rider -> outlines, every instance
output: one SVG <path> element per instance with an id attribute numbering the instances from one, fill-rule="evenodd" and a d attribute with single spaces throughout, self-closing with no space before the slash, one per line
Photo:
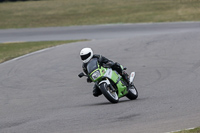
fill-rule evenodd
<path id="1" fill-rule="evenodd" d="M 123 78 L 123 80 L 124 78 L 129 85 L 129 78 L 127 73 L 123 70 L 122 69 L 119 63 L 115 63 L 112 61 L 101 55 L 93 54 L 93 52 L 91 48 L 83 48 L 80 52 L 80 56 L 83 62 L 83 63 L 82 67 L 84 72 L 88 75 L 87 68 L 86 70 L 87 64 L 92 58 L 97 58 L 100 65 L 104 65 L 105 64 L 109 65 L 112 69 L 117 71 Z M 99 88 L 97 87 L 99 86 L 94 85 L 93 90 L 93 94 L 96 98 L 97 97 L 102 94 Z M 92 82 L 92 81 L 88 76 L 87 81 L 88 83 Z"/>

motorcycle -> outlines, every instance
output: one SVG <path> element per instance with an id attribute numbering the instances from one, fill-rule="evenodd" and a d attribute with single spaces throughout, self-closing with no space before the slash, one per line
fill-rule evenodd
<path id="1" fill-rule="evenodd" d="M 86 75 L 82 72 L 78 75 L 81 79 L 83 76 L 88 77 L 98 86 L 102 93 L 107 99 L 109 101 L 112 103 L 118 103 L 119 99 L 125 96 L 129 99 L 132 100 L 133 100 L 137 99 L 138 95 L 138 92 L 134 84 L 133 85 L 133 81 L 135 77 L 135 72 L 132 72 L 129 77 L 129 86 L 127 83 L 117 71 L 111 69 L 109 65 L 103 64 L 105 65 L 101 65 L 98 63 L 98 59 L 94 58 L 88 62 L 87 67 L 88 75 Z M 125 70 L 127 69 L 122 67 L 124 66 L 121 66 L 123 70 Z"/>

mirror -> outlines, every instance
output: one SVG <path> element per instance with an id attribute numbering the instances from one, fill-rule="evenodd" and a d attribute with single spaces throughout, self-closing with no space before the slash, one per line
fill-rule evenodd
<path id="1" fill-rule="evenodd" d="M 82 72 L 78 75 L 80 79 L 81 78 L 86 75 Z"/>

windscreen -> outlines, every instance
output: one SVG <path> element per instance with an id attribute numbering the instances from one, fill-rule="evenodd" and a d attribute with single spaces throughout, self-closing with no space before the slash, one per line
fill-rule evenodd
<path id="1" fill-rule="evenodd" d="M 89 74 L 94 71 L 94 70 L 98 68 L 98 62 L 97 58 L 94 58 L 92 59 L 88 62 L 87 67 L 88 74 Z"/>

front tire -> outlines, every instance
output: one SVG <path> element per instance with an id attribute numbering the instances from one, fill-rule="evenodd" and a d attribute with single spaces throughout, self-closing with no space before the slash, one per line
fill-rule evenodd
<path id="1" fill-rule="evenodd" d="M 138 95 L 138 92 L 134 84 L 131 84 L 131 88 L 130 86 L 129 91 L 127 95 L 126 96 L 128 99 L 133 100 L 137 99 Z"/>
<path id="2" fill-rule="evenodd" d="M 100 89 L 103 94 L 107 99 L 108 100 L 112 103 L 118 103 L 119 99 L 117 93 L 112 91 L 112 90 L 109 85 L 106 84 L 108 83 L 103 83 L 100 85 Z"/>

